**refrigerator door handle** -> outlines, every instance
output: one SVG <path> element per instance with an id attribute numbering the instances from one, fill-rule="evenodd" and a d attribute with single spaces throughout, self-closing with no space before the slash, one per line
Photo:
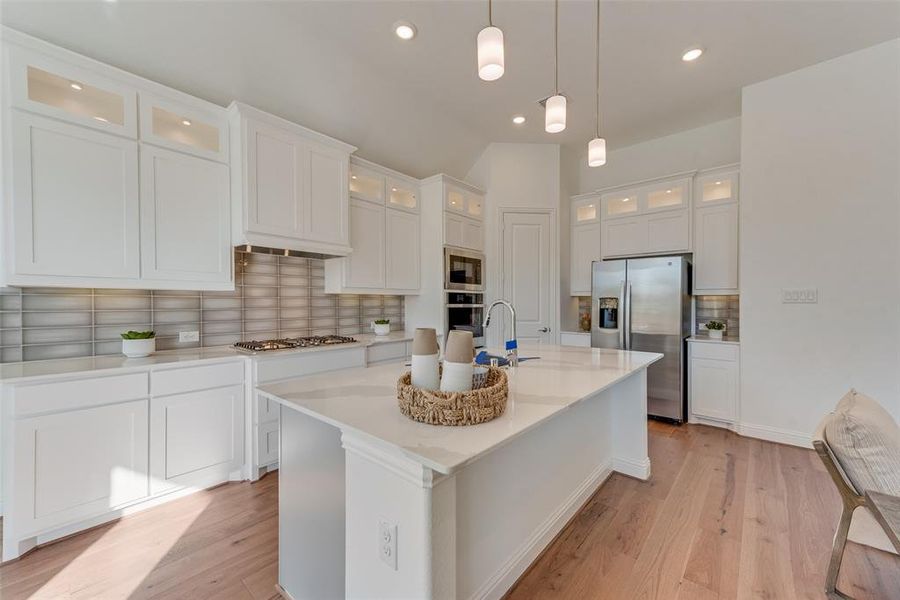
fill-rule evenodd
<path id="1" fill-rule="evenodd" d="M 620 286 L 619 301 L 619 305 L 621 308 L 621 314 L 619 317 L 618 329 L 619 335 L 619 348 L 625 351 L 626 347 L 625 344 L 626 336 L 625 332 L 626 322 L 626 281 L 622 279 Z"/>
<path id="2" fill-rule="evenodd" d="M 632 294 L 632 285 L 630 281 L 626 284 L 625 293 L 625 305 L 626 309 L 625 324 L 626 331 L 625 332 L 625 349 L 631 350 L 632 342 L 632 308 L 631 304 Z"/>

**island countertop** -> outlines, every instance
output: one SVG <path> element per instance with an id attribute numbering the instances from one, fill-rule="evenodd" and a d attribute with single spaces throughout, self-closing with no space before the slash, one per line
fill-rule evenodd
<path id="1" fill-rule="evenodd" d="M 567 347 L 546 345 L 536 346 L 522 345 L 519 351 L 521 357 L 536 356 L 541 358 L 522 362 L 519 367 L 507 370 L 509 382 L 509 399 L 505 413 L 493 421 L 473 426 L 434 426 L 411 421 L 399 411 L 396 390 L 397 380 L 406 368 L 401 362 L 323 373 L 258 387 L 259 392 L 286 407 L 299 411 L 347 432 L 360 435 L 375 443 L 398 450 L 411 459 L 439 473 L 450 474 L 562 411 L 610 387 L 662 358 L 663 354 L 603 349 Z"/>

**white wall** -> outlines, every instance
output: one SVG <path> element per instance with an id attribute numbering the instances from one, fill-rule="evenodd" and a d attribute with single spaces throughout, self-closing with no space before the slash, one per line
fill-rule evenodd
<path id="1" fill-rule="evenodd" d="M 485 238 L 485 258 L 487 265 L 486 303 L 502 296 L 501 280 L 501 230 L 500 211 L 504 208 L 551 208 L 556 211 L 557 230 L 560 222 L 560 146 L 553 144 L 492 143 L 486 149 L 467 175 L 466 180 L 486 191 Z M 493 326 L 488 330 L 487 343 L 492 347 L 497 347 L 501 342 L 498 328 Z M 550 326 L 557 334 L 559 329 L 558 294 L 551 297 L 555 305 L 551 311 L 555 321 Z M 559 276 L 559 249 L 554 247 L 555 257 L 550 261 L 558 266 L 557 273 L 552 276 L 554 289 L 560 289 Z M 561 237 L 557 231 L 557 241 Z"/>
<path id="2" fill-rule="evenodd" d="M 566 173 L 566 179 L 574 182 L 573 195 L 624 184 L 668 175 L 674 173 L 709 168 L 739 162 L 741 129 L 740 118 L 736 117 L 629 146 L 610 150 L 606 165 L 594 168 L 588 167 L 586 142 L 579 152 L 567 155 L 563 167 Z"/>
<path id="3" fill-rule="evenodd" d="M 742 190 L 741 275 L 741 420 L 747 434 L 764 436 L 768 433 L 784 441 L 805 441 L 820 419 L 851 386 L 876 398 L 900 420 L 900 99 L 900 40 L 894 40 L 744 88 L 741 139 Z M 818 304 L 781 304 L 780 290 L 793 287 L 818 288 Z"/>

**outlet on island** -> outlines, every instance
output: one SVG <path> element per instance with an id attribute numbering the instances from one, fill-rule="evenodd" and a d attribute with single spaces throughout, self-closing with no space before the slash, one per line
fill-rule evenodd
<path id="1" fill-rule="evenodd" d="M 179 334 L 179 343 L 192 342 L 199 342 L 199 331 L 180 331 Z"/>
<path id="2" fill-rule="evenodd" d="M 384 520 L 380 520 L 378 526 L 378 553 L 382 561 L 396 571 L 397 569 L 397 525 Z"/>

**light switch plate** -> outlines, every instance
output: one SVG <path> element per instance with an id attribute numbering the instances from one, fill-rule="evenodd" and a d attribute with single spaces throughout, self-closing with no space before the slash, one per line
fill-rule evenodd
<path id="1" fill-rule="evenodd" d="M 179 334 L 179 343 L 188 342 L 199 342 L 199 331 L 180 331 Z"/>
<path id="2" fill-rule="evenodd" d="M 804 303 L 813 304 L 817 303 L 818 297 L 818 293 L 816 288 L 784 288 L 781 290 L 782 294 L 782 303 Z"/>
<path id="3" fill-rule="evenodd" d="M 395 571 L 397 570 L 397 524 L 381 519 L 378 524 L 378 552 L 381 560 Z"/>

